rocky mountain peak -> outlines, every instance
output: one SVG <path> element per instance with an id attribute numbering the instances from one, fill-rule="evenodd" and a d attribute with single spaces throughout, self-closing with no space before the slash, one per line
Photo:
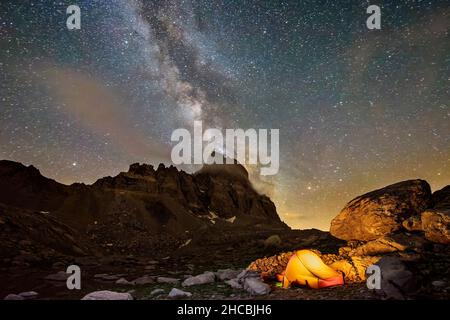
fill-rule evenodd
<path id="1" fill-rule="evenodd" d="M 154 175 L 155 171 L 153 165 L 148 164 L 144 164 L 134 163 L 135 164 L 131 164 L 129 168 L 128 173 L 136 175 L 143 175 L 141 176 L 150 175 Z"/>

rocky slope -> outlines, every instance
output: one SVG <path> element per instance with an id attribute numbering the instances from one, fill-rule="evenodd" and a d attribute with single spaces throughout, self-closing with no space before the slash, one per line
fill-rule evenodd
<path id="1" fill-rule="evenodd" d="M 0 161 L 0 201 L 2 213 L 3 225 L 8 227 L 3 230 L 2 235 L 18 241 L 24 240 L 36 243 L 51 242 L 59 243 L 61 239 L 53 232 L 32 239 L 29 231 L 38 219 L 42 229 L 70 229 L 71 233 L 84 240 L 94 252 L 139 253 L 147 251 L 165 251 L 175 249 L 188 241 L 195 243 L 195 238 L 206 232 L 217 233 L 213 230 L 233 229 L 239 230 L 250 227 L 263 229 L 289 229 L 278 217 L 274 204 L 268 197 L 258 194 L 252 187 L 245 168 L 238 164 L 205 167 L 197 173 L 191 174 L 178 170 L 173 166 L 166 168 L 161 164 L 156 170 L 150 165 L 132 164 L 127 172 L 123 172 L 114 177 L 101 178 L 92 185 L 76 184 L 67 186 L 42 176 L 36 168 L 11 161 Z"/>

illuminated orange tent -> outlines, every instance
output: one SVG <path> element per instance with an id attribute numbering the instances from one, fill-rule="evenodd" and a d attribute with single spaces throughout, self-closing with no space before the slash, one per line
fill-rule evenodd
<path id="1" fill-rule="evenodd" d="M 291 284 L 295 283 L 301 285 L 306 285 L 315 289 L 344 284 L 343 276 L 338 272 L 326 265 L 317 254 L 309 250 L 298 250 L 290 259 L 285 270 L 282 274 L 277 275 L 278 280 L 282 282 L 283 288 L 289 288 Z"/>

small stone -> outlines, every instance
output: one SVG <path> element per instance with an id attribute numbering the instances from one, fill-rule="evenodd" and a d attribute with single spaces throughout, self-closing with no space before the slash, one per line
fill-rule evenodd
<path id="1" fill-rule="evenodd" d="M 259 278 L 259 273 L 257 271 L 249 270 L 243 270 L 237 277 L 237 278 L 240 282 L 242 279 L 251 278 Z"/>
<path id="2" fill-rule="evenodd" d="M 37 297 L 38 295 L 38 293 L 34 291 L 29 291 L 25 292 L 19 293 L 19 296 L 23 297 L 25 299 L 32 299 Z"/>
<path id="3" fill-rule="evenodd" d="M 147 275 L 140 277 L 131 282 L 136 285 L 141 285 L 152 284 L 156 281 L 154 281 L 154 277 L 148 276 L 150 275 Z"/>
<path id="4" fill-rule="evenodd" d="M 270 286 L 264 283 L 260 280 L 256 278 L 246 278 L 244 281 L 243 286 L 246 291 L 253 295 L 264 295 L 270 293 Z"/>
<path id="5" fill-rule="evenodd" d="M 212 272 L 208 271 L 204 273 L 196 276 L 190 277 L 183 281 L 182 285 L 183 287 L 195 285 L 199 285 L 211 283 L 215 281 L 215 274 Z"/>
<path id="6" fill-rule="evenodd" d="M 222 281 L 230 280 L 236 278 L 242 271 L 242 270 L 224 269 L 220 269 L 215 273 L 218 279 Z"/>
<path id="7" fill-rule="evenodd" d="M 273 235 L 269 237 L 264 241 L 264 247 L 268 248 L 271 247 L 277 247 L 281 245 L 282 241 L 279 235 Z"/>
<path id="8" fill-rule="evenodd" d="M 176 284 L 180 283 L 179 282 L 179 279 L 167 277 L 158 277 L 157 280 L 158 283 Z"/>
<path id="9" fill-rule="evenodd" d="M 155 289 L 150 292 L 150 295 L 154 296 L 155 295 L 159 294 L 164 293 L 164 290 L 159 288 L 157 289 Z"/>
<path id="10" fill-rule="evenodd" d="M 119 279 L 115 282 L 115 283 L 119 285 L 133 285 L 133 282 L 131 282 L 125 279 L 126 278 L 121 278 Z"/>
<path id="11" fill-rule="evenodd" d="M 230 279 L 232 280 L 228 280 L 224 282 L 232 287 L 232 288 L 237 289 L 242 289 L 242 285 L 239 283 L 237 279 Z"/>
<path id="12" fill-rule="evenodd" d="M 101 291 L 98 291 L 92 292 L 84 296 L 81 300 L 133 300 L 133 297 L 128 293 L 124 293 L 105 290 Z"/>
<path id="13" fill-rule="evenodd" d="M 180 298 L 191 297 L 192 295 L 192 293 L 180 290 L 181 289 L 174 288 L 169 292 L 168 297 L 171 298 Z"/>
<path id="14" fill-rule="evenodd" d="M 25 298 L 19 295 L 15 294 L 8 294 L 5 298 L 4 296 L 4 300 L 25 300 Z"/>
<path id="15" fill-rule="evenodd" d="M 444 287 L 446 286 L 446 282 L 441 280 L 435 280 L 437 281 L 433 281 L 432 284 L 435 287 Z"/>

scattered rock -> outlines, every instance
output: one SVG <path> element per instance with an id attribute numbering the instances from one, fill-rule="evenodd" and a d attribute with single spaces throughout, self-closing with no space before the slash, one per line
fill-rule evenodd
<path id="1" fill-rule="evenodd" d="M 425 237 L 430 241 L 444 244 L 450 244 L 450 209 L 429 209 L 421 214 L 422 228 L 425 233 Z"/>
<path id="2" fill-rule="evenodd" d="M 215 280 L 215 274 L 212 272 L 207 271 L 202 274 L 195 276 L 190 277 L 184 280 L 182 284 L 183 287 L 195 285 L 200 285 L 209 283 L 213 283 Z"/>
<path id="3" fill-rule="evenodd" d="M 169 298 L 180 298 L 191 297 L 192 295 L 192 293 L 184 291 L 181 290 L 176 288 L 172 288 L 168 295 Z"/>
<path id="4" fill-rule="evenodd" d="M 119 285 L 133 285 L 134 283 L 135 282 L 131 282 L 125 279 L 125 278 L 122 278 L 118 279 L 115 283 Z"/>
<path id="5" fill-rule="evenodd" d="M 413 216 L 407 219 L 402 222 L 402 226 L 408 231 L 412 232 L 417 231 L 422 231 L 422 226 L 421 217 L 419 216 Z"/>
<path id="6" fill-rule="evenodd" d="M 391 185 L 368 193 L 358 197 L 349 202 L 339 214 L 331 221 L 330 233 L 337 238 L 345 240 L 358 240 L 367 241 L 374 240 L 382 236 L 390 234 L 401 228 L 402 221 L 414 215 L 418 215 L 431 204 L 431 190 L 429 184 L 423 180 L 408 180 Z"/>
<path id="7" fill-rule="evenodd" d="M 239 282 L 237 279 L 231 279 L 224 282 L 232 287 L 232 288 L 237 289 L 242 289 L 243 287 Z"/>
<path id="8" fill-rule="evenodd" d="M 242 281 L 247 278 L 259 278 L 260 276 L 259 272 L 258 271 L 246 269 L 247 270 L 244 270 L 240 273 L 238 274 L 237 279 L 237 280 L 241 282 Z"/>
<path id="9" fill-rule="evenodd" d="M 176 284 L 178 284 L 180 280 L 176 278 L 164 277 L 158 277 L 157 280 L 158 283 Z"/>
<path id="10" fill-rule="evenodd" d="M 84 296 L 81 300 L 133 300 L 133 298 L 130 293 L 115 292 L 113 291 L 104 290 L 102 291 L 98 291 L 92 292 Z"/>
<path id="11" fill-rule="evenodd" d="M 138 278 L 132 281 L 133 284 L 138 285 L 142 285 L 153 284 L 155 282 L 154 277 L 152 277 L 148 275 L 144 275 L 144 276 Z"/>
<path id="12" fill-rule="evenodd" d="M 259 279 L 257 278 L 249 277 L 251 278 L 245 278 L 243 282 L 243 288 L 248 292 L 253 295 L 264 295 L 270 293 L 270 286 Z"/>
<path id="13" fill-rule="evenodd" d="M 441 280 L 435 280 L 437 281 L 433 281 L 432 284 L 435 288 L 436 287 L 442 288 L 446 286 L 446 282 Z"/>
<path id="14" fill-rule="evenodd" d="M 5 299 L 3 300 L 25 300 L 25 298 L 20 295 L 16 294 L 9 294 L 3 298 Z"/>
<path id="15" fill-rule="evenodd" d="M 150 292 L 150 295 L 154 296 L 155 295 L 159 294 L 164 293 L 164 290 L 159 288 L 157 289 L 155 289 Z"/>
<path id="16" fill-rule="evenodd" d="M 38 293 L 34 291 L 26 291 L 28 292 L 24 292 L 17 294 L 20 296 L 24 298 L 25 299 L 33 299 L 37 297 L 38 295 Z"/>
<path id="17" fill-rule="evenodd" d="M 279 235 L 271 235 L 273 236 L 269 236 L 265 241 L 264 239 L 264 247 L 267 248 L 279 247 L 281 245 L 282 241 Z"/>
<path id="18" fill-rule="evenodd" d="M 344 246 L 346 247 L 340 247 L 338 250 L 339 255 L 342 256 L 347 256 L 354 250 L 353 248 L 349 246 Z"/>
<path id="19" fill-rule="evenodd" d="M 219 269 L 215 274 L 218 279 L 222 281 L 224 281 L 234 279 L 242 272 L 242 270 L 226 269 Z"/>
<path id="20" fill-rule="evenodd" d="M 289 260 L 294 252 L 284 252 L 273 256 L 261 258 L 254 261 L 249 265 L 247 269 L 256 272 L 257 278 L 260 274 L 263 279 L 269 278 L 273 278 L 277 274 L 282 273 L 285 269 L 287 265 Z M 242 276 L 245 274 L 244 271 L 239 275 Z"/>
<path id="21" fill-rule="evenodd" d="M 328 265 L 333 269 L 342 272 L 344 275 L 344 279 L 346 283 L 360 282 L 365 281 L 366 277 L 366 271 L 367 267 L 376 263 L 380 258 L 376 256 L 354 256 L 347 258 L 339 257 L 332 257 L 337 260 Z M 325 258 L 324 254 L 321 258 Z"/>

